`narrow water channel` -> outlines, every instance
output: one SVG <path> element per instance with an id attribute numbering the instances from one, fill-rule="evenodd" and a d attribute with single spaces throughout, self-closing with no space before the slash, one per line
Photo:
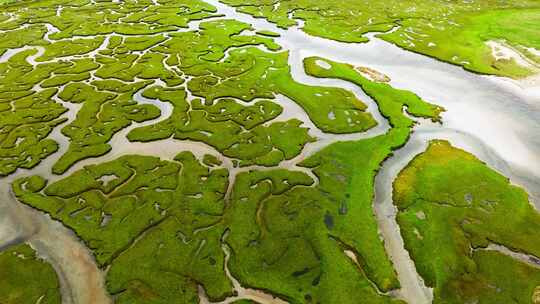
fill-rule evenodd
<path id="1" fill-rule="evenodd" d="M 369 35 L 370 42 L 365 44 L 343 43 L 307 35 L 297 27 L 286 30 L 281 29 L 263 19 L 236 12 L 234 8 L 222 4 L 217 0 L 204 0 L 218 8 L 218 12 L 230 18 L 249 23 L 257 30 L 271 30 L 282 35 L 275 40 L 290 53 L 289 63 L 295 80 L 305 83 L 322 85 L 333 80 L 311 78 L 304 73 L 303 58 L 317 56 L 341 62 L 372 68 L 389 76 L 393 87 L 410 90 L 426 100 L 445 107 L 442 126 L 421 120 L 408 143 L 383 165 L 376 179 L 376 193 L 374 206 L 387 251 L 395 266 L 402 285 L 399 296 L 411 303 L 431 303 L 432 293 L 419 276 L 405 248 L 395 219 L 396 211 L 392 201 L 392 181 L 413 157 L 426 149 L 429 141 L 433 139 L 446 139 L 456 146 L 472 153 L 492 167 L 510 178 L 513 183 L 525 187 L 534 203 L 540 205 L 540 138 L 540 95 L 534 83 L 519 85 L 512 81 L 495 77 L 481 76 L 467 72 L 461 68 L 404 50 L 377 38 L 374 33 Z M 350 90 L 350 85 L 340 85 Z"/>
<path id="2" fill-rule="evenodd" d="M 303 59 L 312 55 L 372 68 L 389 76 L 394 87 L 412 91 L 426 100 L 446 108 L 441 126 L 421 120 L 409 142 L 384 164 L 376 178 L 376 193 L 374 205 L 379 225 L 387 251 L 394 264 L 403 287 L 397 294 L 410 303 L 431 303 L 432 294 L 419 276 L 405 248 L 395 218 L 396 211 L 392 201 L 392 181 L 413 157 L 424 150 L 431 139 L 447 139 L 455 146 L 465 149 L 510 178 L 512 182 L 526 188 L 533 203 L 540 205 L 540 94 L 540 90 L 534 83 L 522 84 L 500 78 L 475 75 L 457 67 L 406 51 L 370 35 L 371 42 L 363 44 L 342 43 L 307 35 L 297 27 L 285 31 L 264 20 L 240 13 L 216 0 L 204 0 L 215 6 L 225 19 L 234 19 L 251 24 L 255 30 L 270 30 L 281 34 L 275 41 L 290 53 L 289 63 L 295 80 L 304 84 L 337 87 L 349 90 L 368 105 L 368 110 L 379 123 L 377 127 L 365 133 L 338 136 L 326 134 L 316 128 L 302 109 L 284 96 L 278 96 L 277 100 L 284 108 L 284 115 L 278 119 L 299 118 L 320 141 L 308 145 L 299 156 L 282 164 L 284 168 L 307 171 L 297 166 L 298 162 L 337 140 L 357 140 L 382 134 L 388 130 L 388 124 L 381 116 L 374 102 L 357 86 L 340 80 L 308 77 L 303 69 Z M 67 229 L 43 214 L 17 203 L 9 189 L 9 184 L 18 177 L 39 174 L 55 181 L 62 177 L 50 175 L 50 167 L 66 149 L 69 142 L 57 129 L 50 135 L 62 145 L 60 151 L 32 170 L 23 170 L 8 178 L 0 178 L 0 247 L 26 240 L 55 267 L 60 276 L 64 303 L 109 303 L 103 283 L 103 274 L 97 267 L 86 247 Z M 68 171 L 66 175 L 89 164 L 111 160 L 125 154 L 138 154 L 158 156 L 169 159 L 182 150 L 189 150 L 199 156 L 207 153 L 218 156 L 231 172 L 231 184 L 237 173 L 251 168 L 233 168 L 232 163 L 213 148 L 201 143 L 178 141 L 171 139 L 150 143 L 129 143 L 125 136 L 131 129 L 141 124 L 135 124 L 115 135 L 111 143 L 113 151 L 103 157 L 82 161 Z M 153 103 L 162 110 L 163 116 L 157 119 L 166 119 L 172 111 L 170 105 L 146 99 L 139 95 L 134 96 L 139 103 Z M 71 105 L 66 117 L 71 121 L 79 108 Z M 21 50 L 8 50 L 0 60 L 4 61 Z M 191 22 L 188 30 L 197 29 L 202 20 Z M 26 47 L 22 49 L 36 48 L 41 52 L 40 47 Z"/>

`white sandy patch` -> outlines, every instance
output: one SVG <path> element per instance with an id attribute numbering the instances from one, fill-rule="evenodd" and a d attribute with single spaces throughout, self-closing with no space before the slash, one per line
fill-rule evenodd
<path id="1" fill-rule="evenodd" d="M 110 182 L 114 181 L 119 178 L 119 177 L 114 174 L 110 174 L 112 175 L 105 175 L 101 176 L 98 180 L 103 186 L 107 186 Z"/>
<path id="2" fill-rule="evenodd" d="M 492 55 L 496 61 L 505 60 L 513 60 L 519 65 L 529 68 L 534 68 L 536 65 L 529 60 L 522 54 L 511 47 L 500 41 L 496 41 L 490 40 L 485 43 L 490 47 L 492 51 Z"/>
<path id="3" fill-rule="evenodd" d="M 525 47 L 526 50 L 535 56 L 536 56 L 540 57 L 540 50 L 534 49 L 536 48 L 529 47 Z"/>
<path id="4" fill-rule="evenodd" d="M 371 68 L 365 67 L 355 67 L 356 71 L 357 71 L 363 76 L 371 80 L 372 81 L 378 82 L 382 82 L 386 83 L 391 81 L 390 77 L 389 77 L 383 73 Z"/>
<path id="5" fill-rule="evenodd" d="M 540 268 L 540 261 L 536 256 L 526 254 L 516 251 L 504 246 L 492 243 L 484 249 L 480 249 L 478 250 L 491 251 L 495 251 L 503 254 L 513 258 L 516 260 L 529 265 L 530 266 L 536 268 Z"/>
<path id="6" fill-rule="evenodd" d="M 515 92 L 519 92 L 528 98 L 522 99 L 526 102 L 533 105 L 539 105 L 540 99 L 540 73 L 520 79 L 514 79 L 503 77 L 489 76 L 485 76 L 502 87 L 503 87 L 507 90 Z"/>
<path id="7" fill-rule="evenodd" d="M 540 74 L 536 74 L 532 76 L 527 77 L 518 81 L 526 87 L 531 88 L 536 88 L 540 89 Z"/>
<path id="8" fill-rule="evenodd" d="M 320 67 L 327 70 L 331 68 L 332 66 L 327 62 L 323 60 L 316 60 L 316 62 L 315 63 Z"/>

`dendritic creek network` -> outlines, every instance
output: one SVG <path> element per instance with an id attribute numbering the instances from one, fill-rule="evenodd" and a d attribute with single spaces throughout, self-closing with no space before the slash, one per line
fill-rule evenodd
<path id="1" fill-rule="evenodd" d="M 186 303 L 239 304 L 482 303 L 540 303 L 540 17 L 540 2 L 533 0 L 500 1 L 388 0 L 127 0 L 0 0 L 0 304 L 181 304 Z"/>

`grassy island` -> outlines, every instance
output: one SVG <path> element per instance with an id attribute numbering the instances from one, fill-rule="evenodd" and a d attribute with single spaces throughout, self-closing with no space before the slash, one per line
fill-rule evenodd
<path id="1" fill-rule="evenodd" d="M 520 78 L 538 73 L 540 66 L 540 34 L 538 28 L 540 21 L 540 3 L 532 0 L 506 1 L 406 1 L 399 0 L 383 1 L 374 0 L 362 1 L 346 1 L 332 0 L 323 2 L 315 0 L 285 1 L 251 0 L 221 0 L 233 6 L 239 11 L 260 18 L 264 18 L 282 28 L 289 28 L 299 24 L 299 20 L 303 21 L 302 30 L 311 35 L 344 42 L 367 42 L 366 33 L 373 32 L 382 32 L 378 37 L 408 50 L 426 55 L 452 64 L 459 65 L 472 72 Z M 514 56 L 501 56 L 497 55 L 499 49 L 509 52 Z"/>
<path id="2" fill-rule="evenodd" d="M 57 304 L 61 303 L 59 288 L 59 281 L 53 268 L 38 257 L 32 248 L 27 245 L 17 245 L 0 252 L 0 291 L 2 299 L 0 303 L 7 304 L 32 304 L 36 303 L 49 304 Z"/>
<path id="3" fill-rule="evenodd" d="M 8 180 L 18 201 L 36 209 L 73 231 L 93 257 L 105 279 L 104 287 L 115 304 L 168 304 L 199 303 L 202 294 L 212 302 L 257 303 L 239 294 L 237 284 L 294 304 L 405 304 L 399 291 L 402 285 L 381 236 L 373 206 L 375 176 L 392 153 L 406 144 L 419 118 L 440 122 L 443 109 L 410 92 L 392 87 L 390 79 L 379 82 L 363 77 L 358 67 L 317 57 L 304 58 L 303 68 L 311 78 L 343 80 L 359 87 L 374 101 L 378 109 L 371 109 L 352 92 L 339 86 L 306 84 L 293 77 L 290 53 L 277 43 L 281 34 L 225 17 L 203 0 L 66 1 L 62 0 L 21 1 L 5 4 L 0 0 L 0 183 Z M 540 219 L 522 191 L 467 153 L 438 140 L 403 171 L 395 182 L 394 195 L 399 212 L 397 216 L 406 246 L 426 284 L 434 288 L 436 303 L 528 303 L 539 282 L 538 268 L 524 259 L 540 257 L 540 243 L 533 241 Z M 511 60 L 493 60 L 486 42 L 502 40 L 536 65 L 534 50 L 540 49 L 537 39 L 522 40 L 537 20 L 534 1 L 508 4 L 433 1 L 432 5 L 416 5 L 414 1 L 321 2 L 311 1 L 222 0 L 240 10 L 287 28 L 303 19 L 306 33 L 345 42 L 366 42 L 365 32 L 399 29 L 379 36 L 400 46 L 466 67 L 472 71 L 520 78 L 532 73 Z M 16 245 L 0 252 L 0 303 L 60 303 L 59 283 L 52 268 L 25 245 Z M 364 131 L 379 132 L 368 138 Z"/>
<path id="4" fill-rule="evenodd" d="M 370 303 L 387 303 L 397 301 L 388 296 L 379 294 L 398 288 L 399 283 L 379 237 L 372 207 L 374 176 L 383 161 L 396 149 L 406 142 L 413 123 L 401 110 L 407 105 L 410 115 L 439 119 L 440 108 L 426 103 L 410 92 L 397 90 L 386 84 L 380 86 L 365 79 L 351 66 L 328 61 L 332 68 L 322 71 L 312 66 L 307 72 L 318 77 L 345 78 L 364 86 L 379 105 L 384 116 L 392 122 L 393 128 L 386 134 L 371 139 L 333 144 L 300 164 L 312 169 L 319 181 L 314 180 L 303 172 L 278 169 L 267 171 L 252 170 L 237 174 L 233 185 L 229 185 L 229 173 L 213 155 L 205 155 L 201 161 L 189 152 L 181 152 L 172 162 L 144 156 L 125 156 L 108 163 L 90 166 L 42 189 L 28 186 L 30 180 L 22 179 L 15 184 L 15 191 L 21 201 L 46 212 L 76 232 L 94 253 L 100 267 L 107 268 L 107 288 L 120 304 L 151 300 L 155 303 L 165 303 L 172 299 L 181 299 L 178 303 L 192 303 L 197 297 L 197 285 L 201 285 L 210 299 L 219 301 L 234 293 L 223 267 L 228 267 L 233 275 L 244 286 L 266 291 L 294 303 L 351 303 L 360 296 Z M 229 100 L 222 100 L 211 106 L 196 105 L 216 115 L 213 121 L 233 121 L 244 126 L 248 123 L 236 114 L 249 109 Z M 187 102 L 182 91 L 151 86 L 144 94 L 174 104 L 178 115 Z M 280 108 L 261 99 L 256 107 L 281 112 Z M 162 121 L 162 133 L 179 120 Z M 277 131 L 276 136 L 288 144 L 287 133 Z M 230 248 L 231 258 L 226 266 L 224 246 Z M 183 282 L 177 289 L 170 285 L 173 280 Z M 273 118 L 262 113 L 261 122 Z M 130 267 L 135 261 L 140 267 Z M 353 253 L 353 260 L 346 252 Z M 338 99 L 334 103 L 348 100 Z"/>
<path id="5" fill-rule="evenodd" d="M 394 201 L 399 210 L 397 218 L 406 246 L 414 260 L 419 273 L 424 279 L 427 285 L 434 288 L 434 303 L 530 303 L 535 289 L 540 283 L 540 268 L 537 263 L 540 252 L 540 246 L 536 239 L 537 232 L 540 227 L 540 215 L 529 202 L 526 193 L 518 187 L 510 184 L 507 179 L 467 152 L 453 147 L 447 141 L 433 141 L 425 152 L 416 157 L 399 175 L 394 184 Z M 525 256 L 522 260 L 509 256 L 508 251 Z"/>

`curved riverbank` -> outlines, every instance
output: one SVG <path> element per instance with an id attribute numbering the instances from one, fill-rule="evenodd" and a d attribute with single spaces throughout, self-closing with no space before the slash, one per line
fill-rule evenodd
<path id="1" fill-rule="evenodd" d="M 73 232 L 44 214 L 25 205 L 18 203 L 10 188 L 12 184 L 4 181 L 0 185 L 0 200 L 2 204 L 2 215 L 0 219 L 0 232 L 9 231 L 8 238 L 0 234 L 0 247 L 26 242 L 36 251 L 37 255 L 51 264 L 58 274 L 62 296 L 62 303 L 67 304 L 90 303 L 112 303 L 105 289 L 103 272 L 99 270 L 92 255 L 83 243 L 75 236 Z"/>
<path id="2" fill-rule="evenodd" d="M 317 180 L 311 170 L 296 165 L 322 148 L 336 142 L 365 139 L 385 133 L 389 128 L 387 121 L 381 116 L 374 102 L 358 87 L 342 80 L 314 78 L 306 75 L 302 60 L 313 55 L 361 66 L 367 66 L 388 75 L 392 86 L 415 92 L 424 99 L 445 107 L 442 126 L 422 121 L 407 144 L 383 165 L 376 179 L 375 209 L 380 229 L 402 285 L 399 296 L 413 303 L 430 303 L 431 292 L 425 287 L 404 247 L 395 218 L 395 209 L 392 202 L 392 182 L 398 173 L 417 154 L 423 151 L 430 139 L 448 139 L 454 145 L 471 152 L 508 177 L 515 183 L 525 187 L 535 203 L 540 204 L 540 143 L 534 135 L 540 133 L 540 106 L 535 94 L 497 78 L 470 74 L 457 67 L 406 51 L 371 36 L 371 42 L 364 44 L 342 43 L 309 36 L 296 28 L 283 30 L 263 20 L 239 13 L 215 0 L 208 0 L 226 17 L 250 23 L 257 30 L 270 30 L 281 34 L 275 41 L 289 51 L 289 63 L 293 77 L 298 82 L 311 85 L 320 85 L 347 89 L 368 105 L 368 110 L 379 124 L 367 132 L 355 134 L 339 135 L 324 133 L 313 124 L 304 110 L 285 96 L 278 95 L 276 100 L 284 109 L 283 114 L 276 120 L 299 119 L 319 141 L 307 144 L 299 156 L 281 163 L 280 167 L 293 170 L 301 170 Z M 103 284 L 103 273 L 98 269 L 89 252 L 70 231 L 41 213 L 18 204 L 6 187 L 2 195 L 4 213 L 0 219 L 0 247 L 27 240 L 37 251 L 54 265 L 60 276 L 65 303 L 106 303 L 108 299 Z M 0 180 L 6 186 L 16 178 L 24 175 L 39 174 L 53 181 L 62 178 L 87 165 L 111 160 L 126 154 L 150 155 L 170 159 L 183 150 L 189 150 L 199 157 L 205 154 L 216 155 L 230 172 L 230 185 L 234 184 L 235 174 L 252 169 L 267 170 L 271 168 L 257 166 L 235 168 L 230 160 L 224 157 L 215 149 L 203 143 L 169 139 L 148 143 L 131 143 L 125 137 L 132 129 L 166 119 L 172 112 L 171 105 L 137 95 L 133 98 L 140 103 L 154 104 L 162 110 L 162 117 L 140 124 L 134 124 L 115 134 L 110 142 L 113 150 L 104 156 L 81 161 L 61 176 L 51 176 L 49 169 L 66 150 L 69 142 L 60 132 L 61 126 L 57 127 L 50 136 L 60 144 L 60 150 L 33 170 L 21 170 L 11 177 Z M 79 107 L 68 103 L 63 103 L 69 110 L 65 115 L 70 123 Z M 196 29 L 201 21 L 190 22 L 189 30 Z"/>

